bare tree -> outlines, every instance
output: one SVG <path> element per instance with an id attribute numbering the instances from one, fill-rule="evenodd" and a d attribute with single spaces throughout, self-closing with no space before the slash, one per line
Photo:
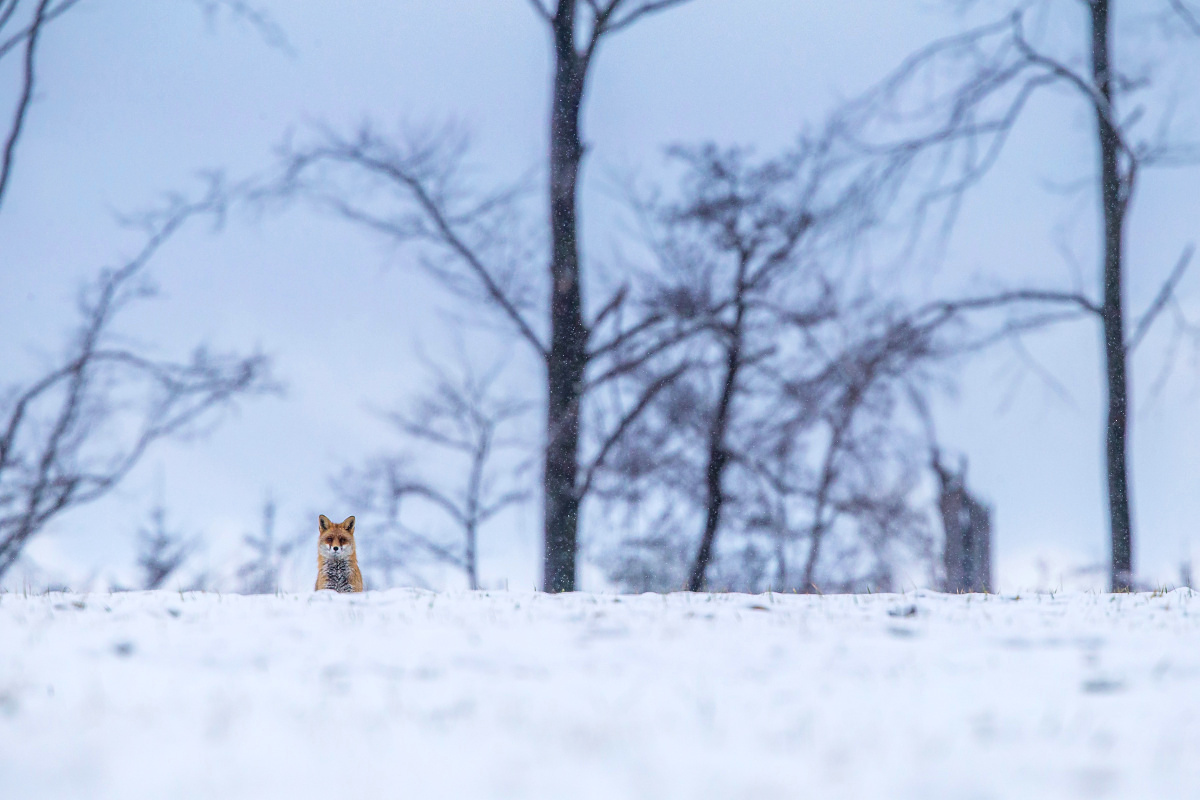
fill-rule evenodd
<path id="1" fill-rule="evenodd" d="M 721 151 L 711 146 L 693 149 L 675 148 L 672 154 L 686 165 L 682 200 L 655 211 L 666 231 L 656 247 L 665 274 L 658 281 L 646 303 L 649 317 L 676 316 L 682 324 L 699 319 L 710 338 L 717 363 L 717 397 L 705 427 L 704 525 L 686 584 L 689 591 L 703 590 L 725 500 L 724 476 L 729 460 L 730 419 L 736 415 L 734 404 L 743 387 L 745 369 L 771 352 L 761 339 L 761 327 L 777 325 L 781 307 L 776 296 L 784 273 L 800 270 L 795 251 L 816 220 L 808 197 L 792 195 L 792 190 L 811 193 L 798 174 L 805 163 L 803 155 L 751 165 L 744 151 Z M 806 300 L 803 311 L 790 311 L 791 320 L 814 326 L 832 314 L 828 293 L 822 290 Z"/>
<path id="2" fill-rule="evenodd" d="M 1136 76 L 1119 71 L 1113 63 L 1112 40 L 1115 0 L 1081 0 L 1082 17 L 1071 22 L 1080 39 L 1074 55 L 1056 55 L 1026 34 L 1028 17 L 1044 2 L 1026 3 L 1002 20 L 935 42 L 913 55 L 889 78 L 852 107 L 842 120 L 848 139 L 865 154 L 882 156 L 895 172 L 910 177 L 924 169 L 926 187 L 916 208 L 922 216 L 941 203 L 951 211 L 943 220 L 950 224 L 964 192 L 983 178 L 996 161 L 1030 97 L 1047 87 L 1066 87 L 1094 116 L 1098 171 L 1095 185 L 1102 219 L 1101 262 L 1097 291 L 1039 291 L 1036 300 L 1081 310 L 1098 322 L 1103 332 L 1107 414 L 1105 430 L 1111 557 L 1110 581 L 1113 591 L 1128 590 L 1133 584 L 1132 518 L 1129 496 L 1128 437 L 1129 358 L 1163 310 L 1174 304 L 1174 293 L 1191 259 L 1190 245 L 1166 277 L 1153 301 L 1127 332 L 1123 285 L 1127 267 L 1124 254 L 1125 226 L 1138 177 L 1146 167 L 1168 167 L 1197 162 L 1200 150 L 1196 145 L 1173 139 L 1168 109 L 1152 127 L 1143 104 L 1122 115 L 1119 102 L 1153 86 L 1150 73 Z M 1165 22 L 1200 35 L 1191 7 L 1180 0 L 1166 0 L 1159 10 Z"/>
<path id="3" fill-rule="evenodd" d="M 845 263 L 847 243 L 862 238 L 892 201 L 894 176 L 879 172 L 877 161 L 843 157 L 824 136 L 782 157 L 755 162 L 745 152 L 708 147 L 675 151 L 684 165 L 679 198 L 643 210 L 655 258 L 636 310 L 645 318 L 671 322 L 647 327 L 640 349 L 656 337 L 676 338 L 653 370 L 626 369 L 639 360 L 618 356 L 615 368 L 627 372 L 623 388 L 651 401 L 603 466 L 598 492 L 610 514 L 626 515 L 616 526 L 637 531 L 606 556 L 614 580 L 628 588 L 883 589 L 892 585 L 894 568 L 904 557 L 927 563 L 933 557 L 928 519 L 919 497 L 920 478 L 927 468 L 916 420 L 904 412 L 904 396 L 921 392 L 951 359 L 1086 312 L 1063 304 L 1061 293 L 1021 290 L 929 302 L 915 306 L 873 289 Z M 664 390 L 648 393 L 672 363 L 681 372 Z M 991 314 L 1001 318 L 975 329 L 964 322 Z M 687 570 L 677 570 L 681 552 L 690 551 Z M 721 531 L 730 540 L 719 558 Z M 686 530 L 693 523 L 701 530 L 695 539 Z"/>
<path id="4" fill-rule="evenodd" d="M 137 564 L 142 573 L 141 587 L 146 590 L 160 589 L 169 578 L 177 572 L 195 551 L 197 542 L 168 527 L 165 507 L 159 502 L 151 509 L 149 526 L 142 526 L 137 533 Z"/>
<path id="5" fill-rule="evenodd" d="M 498 397 L 495 388 L 498 369 L 478 375 L 469 365 L 456 377 L 434 366 L 434 382 L 427 393 L 419 397 L 409 410 L 389 414 L 387 418 L 413 446 L 406 455 L 379 457 L 364 470 L 349 470 L 338 482 L 341 494 L 366 513 L 380 517 L 381 527 L 393 536 L 388 563 L 405 564 L 423 556 L 462 571 L 471 590 L 479 588 L 479 536 L 483 527 L 508 508 L 527 499 L 528 493 L 519 487 L 511 474 L 500 480 L 496 473 L 495 458 L 522 445 L 507 432 L 529 410 L 528 403 Z M 418 529 L 422 526 L 403 521 L 400 511 L 415 502 L 433 509 L 455 528 L 454 542 Z M 464 461 L 463 480 L 448 488 L 430 476 L 424 464 L 441 456 Z"/>
<path id="6" fill-rule="evenodd" d="M 405 204 L 404 212 L 380 214 L 350 200 L 357 192 L 318 179 L 314 187 L 337 212 L 376 231 L 404 241 L 419 240 L 430 243 L 441 256 L 434 271 L 456 291 L 474 294 L 500 313 L 537 355 L 545 372 L 544 541 L 543 556 L 544 588 L 552 592 L 575 590 L 580 505 L 587 491 L 589 466 L 580 457 L 580 425 L 587 393 L 599 384 L 587 375 L 620 344 L 625 344 L 640 331 L 623 331 L 601 341 L 596 332 L 614 320 L 627 295 L 621 288 L 603 302 L 590 321 L 586 316 L 584 262 L 579 252 L 578 193 L 585 147 L 580 125 L 588 77 L 601 43 L 647 17 L 688 0 L 557 0 L 550 6 L 538 0 L 529 3 L 551 34 L 553 58 L 548 163 L 548 254 L 531 251 L 511 239 L 511 191 L 482 196 L 462 186 L 460 164 L 464 148 L 441 133 L 416 141 L 393 143 L 366 129 L 350 140 L 326 132 L 322 144 L 289 152 L 286 188 L 294 188 L 321 166 L 339 166 L 391 189 Z M 535 287 L 528 283 L 530 261 L 546 258 L 545 278 Z M 534 300 L 533 293 L 544 293 L 546 302 Z M 635 399 L 630 410 L 645 408 Z"/>
<path id="7" fill-rule="evenodd" d="M 899 402 L 910 386 L 922 383 L 922 373 L 956 352 L 940 341 L 941 325 L 927 329 L 911 324 L 911 315 L 891 320 L 883 309 L 869 313 L 837 305 L 826 320 L 803 328 L 818 344 L 801 351 L 789 339 L 785 324 L 779 324 L 772 339 L 755 332 L 760 356 L 742 378 L 727 420 L 719 539 L 715 537 L 704 572 L 707 589 L 811 591 L 886 589 L 904 552 L 922 561 L 929 557 L 928 522 L 918 489 L 921 464 L 913 458 L 915 438 Z M 694 490 L 712 464 L 708 446 L 698 447 L 720 407 L 722 363 L 695 362 L 688 379 L 677 383 L 643 419 L 612 462 L 604 496 L 622 504 L 669 507 L 673 514 L 652 513 L 645 527 L 649 534 L 626 538 L 610 572 L 620 584 L 664 589 L 694 573 L 696 540 L 684 532 L 697 516 L 707 530 L 709 492 Z M 683 574 L 670 566 L 681 550 L 691 551 Z M 653 581 L 646 565 L 662 560 L 662 580 Z"/>
<path id="8" fill-rule="evenodd" d="M 190 435 L 215 421 L 217 411 L 231 407 L 238 399 L 272 390 L 265 356 L 218 355 L 200 346 L 184 361 L 160 361 L 121 343 L 114 326 L 124 308 L 152 293 L 146 274 L 150 261 L 181 226 L 195 217 L 221 218 L 225 208 L 224 188 L 215 182 L 206 196 L 196 202 L 177 198 L 164 210 L 142 219 L 147 239 L 135 256 L 118 267 L 104 270 L 80 295 L 79 311 L 82 318 L 60 363 L 35 380 L 6 387 L 0 395 L 0 577 L 13 566 L 26 544 L 60 514 L 110 493 L 158 441 Z"/>
<path id="9" fill-rule="evenodd" d="M 693 201 L 673 212 L 677 221 L 691 221 L 707 229 L 716 250 L 733 253 L 732 279 L 726 291 L 729 311 L 716 327 L 724 353 L 719 395 L 709 427 L 706 477 L 705 527 L 688 577 L 688 590 L 702 591 L 724 500 L 723 475 L 729 459 L 727 433 L 742 370 L 770 353 L 770 349 L 747 339 L 757 315 L 766 312 L 767 324 L 779 324 L 778 314 L 782 307 L 770 296 L 778 289 L 780 272 L 797 269 L 795 250 L 816 219 L 804 198 L 778 198 L 778 188 L 794 178 L 795 165 L 777 161 L 754 169 L 741 168 L 737 154 L 720 155 L 710 150 L 690 157 L 699 181 L 692 189 Z M 826 286 L 799 309 L 788 309 L 789 320 L 807 329 L 829 319 L 834 312 Z"/>
<path id="10" fill-rule="evenodd" d="M 243 542 L 250 555 L 239 567 L 236 576 L 239 582 L 239 591 L 244 594 L 271 594 L 277 592 L 280 586 L 280 575 L 284 561 L 300 543 L 299 539 L 281 540 L 276 533 L 276 519 L 277 507 L 275 501 L 269 497 L 263 502 L 261 526 L 258 535 L 248 533 L 243 536 Z"/>
<path id="11" fill-rule="evenodd" d="M 596 51 L 603 41 L 645 16 L 682 3 L 687 0 L 558 0 L 553 11 L 542 5 L 542 0 L 530 0 L 538 15 L 546 22 L 553 38 L 554 66 L 550 120 L 549 189 L 552 254 L 550 260 L 550 338 L 547 350 L 547 410 L 544 476 L 544 587 L 549 591 L 571 591 L 575 589 L 578 518 L 581 499 L 579 491 L 579 426 L 591 328 L 584 319 L 582 262 L 579 255 L 577 211 L 579 177 L 584 151 L 580 125 L 587 79 Z"/>
<path id="12" fill-rule="evenodd" d="M 661 351 L 684 372 L 657 396 L 609 461 L 599 492 L 611 503 L 648 513 L 647 534 L 627 538 L 613 562 L 613 577 L 630 588 L 711 587 L 815 589 L 817 585 L 885 585 L 887 549 L 905 538 L 925 545 L 924 517 L 911 508 L 916 484 L 894 398 L 920 381 L 922 370 L 958 351 L 939 341 L 939 334 L 962 313 L 958 302 L 903 312 L 895 303 L 852 288 L 857 282 L 841 263 L 846 242 L 865 231 L 876 217 L 878 175 L 832 154 L 821 137 L 780 158 L 755 161 L 743 151 L 706 147 L 674 151 L 685 167 L 678 199 L 644 210 L 655 258 L 641 310 L 646 318 L 674 321 L 653 329 L 656 335 L 687 331 L 677 347 Z M 818 577 L 826 542 L 836 540 L 839 566 Z M 691 509 L 699 510 L 699 538 L 677 533 L 692 519 Z M 670 566 L 684 549 L 693 551 L 683 576 Z M 719 560 L 719 530 L 738 534 Z M 645 375 L 631 371 L 629 382 L 649 381 L 665 373 L 662 367 Z M 790 551 L 802 543 L 805 551 L 795 560 Z"/>
<path id="13" fill-rule="evenodd" d="M 898 521 L 910 515 L 902 506 L 914 486 L 908 462 L 887 447 L 897 425 L 893 417 L 901 390 L 916 385 L 921 367 L 952 354 L 955 350 L 937 341 L 937 328 L 920 329 L 906 316 L 890 320 L 886 314 L 875 322 L 876 330 L 853 342 L 818 379 L 832 382 L 832 391 L 818 417 L 826 442 L 812 493 L 813 512 L 807 535 L 808 545 L 801 582 L 804 592 L 817 588 L 817 571 L 824 542 L 840 516 L 864 519 L 888 529 L 888 516 Z M 890 464 L 900 472 L 893 481 L 899 488 L 890 489 L 884 476 Z M 870 323 L 855 322 L 870 331 Z"/>

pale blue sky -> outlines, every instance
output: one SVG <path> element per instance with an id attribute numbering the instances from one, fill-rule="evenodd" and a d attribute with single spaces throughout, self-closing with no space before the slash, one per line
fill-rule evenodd
<path id="1" fill-rule="evenodd" d="M 210 27 L 187 0 L 87 0 L 48 30 L 42 45 L 38 90 L 0 223 L 0 309 L 8 334 L 0 344 L 5 380 L 28 376 L 62 345 L 79 281 L 135 244 L 113 221 L 113 214 L 151 206 L 163 192 L 191 188 L 200 169 L 221 168 L 236 178 L 264 170 L 286 132 L 312 120 L 350 127 L 368 116 L 383 125 L 455 118 L 474 131 L 481 174 L 501 181 L 535 168 L 545 148 L 549 56 L 546 35 L 524 0 L 417 0 L 348 3 L 264 2 L 291 39 L 293 56 L 269 48 L 246 26 L 219 17 Z M 388 434 L 367 408 L 400 399 L 420 384 L 417 343 L 436 354 L 448 336 L 441 310 L 451 305 L 412 265 L 410 255 L 303 208 L 258 219 L 235 217 L 217 237 L 195 229 L 173 241 L 152 270 L 163 296 L 129 316 L 125 330 L 169 355 L 202 339 L 224 348 L 260 347 L 274 356 L 288 396 L 253 401 L 206 440 L 157 449 L 112 498 L 62 518 L 28 553 L 69 580 L 129 574 L 133 532 L 144 517 L 161 474 L 167 505 L 183 528 L 205 534 L 216 569 L 242 532 L 255 528 L 263 494 L 276 496 L 284 531 L 302 530 L 319 511 L 339 518 L 355 511 L 335 505 L 327 480 L 336 469 L 375 453 Z M 584 121 L 589 146 L 583 210 L 588 257 L 602 261 L 619 239 L 605 176 L 629 168 L 657 170 L 664 144 L 710 140 L 773 152 L 834 105 L 878 80 L 910 51 L 962 23 L 939 3 L 886 0 L 698 0 L 627 31 L 599 53 Z M 1069 389 L 1069 401 L 1057 397 L 1006 349 L 977 360 L 963 373 L 956 395 L 937 401 L 938 426 L 946 444 L 970 456 L 972 482 L 996 507 L 999 585 L 1013 589 L 1033 581 L 1037 559 L 1065 565 L 1101 562 L 1107 552 L 1102 473 L 1098 330 L 1083 323 L 1027 342 L 1030 352 Z M 1054 244 L 1057 230 L 1080 258 L 1089 287 L 1095 264 L 1095 205 L 1052 188 L 1091 174 L 1092 157 L 1086 108 L 1059 92 L 1034 101 L 990 179 L 970 196 L 941 267 L 921 284 L 955 292 L 1027 280 L 1069 285 L 1070 269 Z M 1181 358 L 1177 374 L 1152 404 L 1148 397 L 1165 339 L 1159 332 L 1134 362 L 1133 464 L 1138 568 L 1145 577 L 1170 580 L 1181 557 L 1200 546 L 1200 427 L 1197 423 L 1197 363 Z M 1136 198 L 1129 239 L 1131 309 L 1142 309 L 1186 242 L 1198 236 L 1197 170 L 1146 175 Z M 482 572 L 486 583 L 532 586 L 538 573 L 539 514 L 535 504 L 515 515 L 484 545 Z M 1184 305 L 1198 312 L 1196 276 L 1183 284 Z M 8 108 L 13 82 L 0 78 L 0 107 Z M 530 371 L 518 349 L 512 367 Z M 297 569 L 296 588 L 312 579 Z"/>

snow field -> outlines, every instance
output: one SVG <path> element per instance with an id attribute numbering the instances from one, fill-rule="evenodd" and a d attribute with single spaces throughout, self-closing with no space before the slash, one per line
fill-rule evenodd
<path id="1" fill-rule="evenodd" d="M 950 596 L 921 592 L 904 595 L 830 596 L 673 594 L 631 596 L 393 590 L 356 595 L 315 594 L 255 596 L 160 592 L 0 597 L 0 795 L 6 798 L 550 798 L 956 798 L 1180 798 L 1200 796 L 1200 599 L 1187 589 L 1156 595 Z"/>

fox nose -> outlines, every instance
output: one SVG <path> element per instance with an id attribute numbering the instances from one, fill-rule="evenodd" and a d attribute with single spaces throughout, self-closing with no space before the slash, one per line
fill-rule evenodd
<path id="1" fill-rule="evenodd" d="M 340 550 L 339 546 L 335 545 L 332 548 L 332 550 L 336 552 Z"/>

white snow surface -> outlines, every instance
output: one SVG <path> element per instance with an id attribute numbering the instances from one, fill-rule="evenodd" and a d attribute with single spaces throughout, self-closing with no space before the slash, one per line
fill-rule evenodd
<path id="1" fill-rule="evenodd" d="M 612 595 L 391 590 L 357 595 L 316 594 L 252 596 L 167 592 L 97 594 L 0 595 L 0 794 L 5 798 L 552 798 L 914 798 L 1183 798 L 1200 796 L 1200 598 L 1188 590 L 1130 595 L 947 596 L 929 592 L 876 596 Z"/>

